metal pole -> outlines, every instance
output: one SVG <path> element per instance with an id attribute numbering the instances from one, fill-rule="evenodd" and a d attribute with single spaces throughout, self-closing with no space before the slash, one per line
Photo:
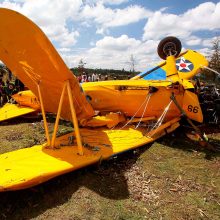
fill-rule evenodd
<path id="1" fill-rule="evenodd" d="M 78 121 L 76 115 L 75 109 L 73 104 L 73 100 L 70 84 L 69 80 L 67 80 L 67 86 L 68 96 L 70 104 L 70 108 L 73 122 L 74 126 L 74 128 L 76 136 L 78 151 L 79 155 L 83 155 L 83 148 L 80 134 L 79 130 Z"/>
<path id="2" fill-rule="evenodd" d="M 63 90 L 62 91 L 59 104 L 57 114 L 55 123 L 54 127 L 54 131 L 53 132 L 51 146 L 54 147 L 55 145 L 56 134 L 58 129 L 58 125 L 59 121 L 62 108 L 64 98 L 64 94 L 66 89 L 67 84 L 68 83 L 64 82 Z"/>
<path id="3" fill-rule="evenodd" d="M 195 125 L 194 124 L 190 118 L 189 119 L 186 113 L 179 104 L 176 99 L 173 93 L 172 94 L 170 98 L 172 101 L 173 99 L 173 101 L 181 113 L 184 118 L 186 118 L 187 122 L 190 124 L 200 137 L 203 141 L 205 141 L 212 150 L 214 150 L 214 149 L 208 142 L 208 140 L 205 134 L 203 134 L 199 128 Z"/>
<path id="4" fill-rule="evenodd" d="M 40 102 L 42 114 L 44 123 L 45 133 L 47 140 L 47 146 L 50 146 L 50 139 L 48 127 L 46 119 L 45 111 L 44 108 L 43 101 L 42 97 L 39 82 L 37 85 L 38 91 Z"/>

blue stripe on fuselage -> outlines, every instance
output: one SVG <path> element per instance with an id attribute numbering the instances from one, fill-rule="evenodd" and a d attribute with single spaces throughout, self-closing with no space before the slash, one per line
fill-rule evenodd
<path id="1" fill-rule="evenodd" d="M 144 79 L 147 80 L 165 80 L 166 78 L 166 72 L 161 68 L 159 68 L 155 70 L 149 74 L 145 76 L 142 76 L 145 74 L 152 69 L 147 69 L 147 70 L 143 72 L 138 75 L 139 76 Z"/>

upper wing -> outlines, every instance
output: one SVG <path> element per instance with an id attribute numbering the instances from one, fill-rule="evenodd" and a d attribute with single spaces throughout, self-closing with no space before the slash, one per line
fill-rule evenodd
<path id="1" fill-rule="evenodd" d="M 40 29 L 40 28 L 27 18 L 17 12 L 8 9 L 0 8 L 0 28 L 3 30 L 0 35 L 0 58 L 15 75 L 37 96 L 38 96 L 37 84 L 41 85 L 40 86 L 43 99 L 44 107 L 46 111 L 56 113 L 58 108 L 61 93 L 65 81 L 70 80 L 74 104 L 78 119 L 88 118 L 92 116 L 94 113 L 92 108 L 81 91 L 78 81 L 65 64 L 51 43 L 45 35 Z M 68 103 L 67 93 L 64 99 L 63 107 L 64 105 L 66 107 L 62 109 L 61 117 L 71 120 L 71 115 Z"/>

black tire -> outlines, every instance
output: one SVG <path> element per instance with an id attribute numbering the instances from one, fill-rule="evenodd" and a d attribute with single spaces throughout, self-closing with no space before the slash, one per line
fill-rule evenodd
<path id="1" fill-rule="evenodd" d="M 181 41 L 177 38 L 172 36 L 170 36 L 161 40 L 158 46 L 157 51 L 160 58 L 166 60 L 167 57 L 171 55 L 175 56 L 176 58 L 180 54 L 182 47 Z"/>

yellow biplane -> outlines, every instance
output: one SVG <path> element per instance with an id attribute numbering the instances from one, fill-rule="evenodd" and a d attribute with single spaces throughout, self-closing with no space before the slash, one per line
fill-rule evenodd
<path id="1" fill-rule="evenodd" d="M 204 120 L 197 96 L 194 92 L 194 86 L 190 80 L 195 74 L 199 73 L 202 67 L 208 65 L 207 60 L 200 54 L 189 49 L 181 54 L 181 43 L 177 38 L 169 37 L 162 40 L 158 46 L 158 52 L 160 57 L 166 60 L 154 68 L 138 75 L 130 80 L 120 80 L 83 83 L 81 88 L 77 79 L 68 68 L 43 32 L 30 20 L 17 12 L 6 9 L 0 9 L 0 24 L 3 31 L 0 36 L 0 58 L 11 70 L 31 91 L 24 92 L 17 94 L 15 98 L 20 105 L 17 105 L 11 116 L 9 111 L 5 110 L 4 119 L 14 117 L 14 113 L 23 114 L 41 109 L 47 141 L 45 144 L 11 152 L 0 155 L 0 191 L 15 190 L 27 188 L 39 184 L 59 175 L 75 170 L 111 157 L 122 152 L 142 146 L 156 140 L 164 135 L 173 131 L 178 127 L 181 116 L 200 122 Z M 60 118 L 72 121 L 74 126 L 73 132 L 57 138 L 56 135 Z M 49 135 L 45 112 L 51 112 L 56 114 L 56 119 L 52 136 Z M 157 76 L 165 75 L 165 79 L 150 79 L 153 73 Z M 22 109 L 23 113 L 18 113 Z"/>

